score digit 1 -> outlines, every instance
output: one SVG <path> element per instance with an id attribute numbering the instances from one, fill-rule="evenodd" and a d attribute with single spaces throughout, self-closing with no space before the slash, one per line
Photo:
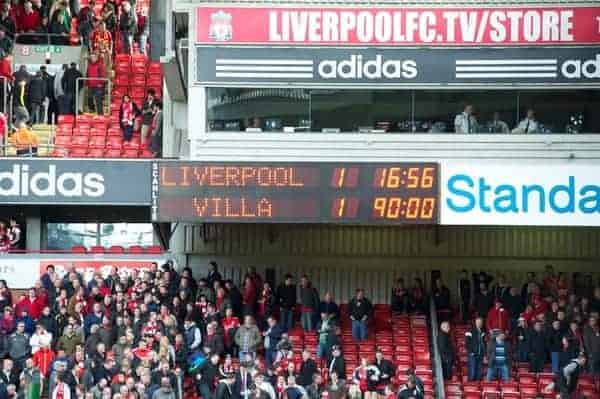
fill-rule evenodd
<path id="1" fill-rule="evenodd" d="M 331 211 L 331 217 L 335 219 L 348 218 L 356 218 L 358 211 L 358 199 L 353 197 L 340 197 L 333 200 Z"/>

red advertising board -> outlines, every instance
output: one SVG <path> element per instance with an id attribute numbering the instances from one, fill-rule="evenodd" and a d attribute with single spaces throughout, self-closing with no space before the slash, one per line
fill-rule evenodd
<path id="1" fill-rule="evenodd" d="M 309 8 L 265 7 L 198 7 L 197 12 L 197 44 L 248 44 L 334 46 L 448 46 L 567 45 L 600 43 L 600 7 L 547 7 L 439 8 Z"/>

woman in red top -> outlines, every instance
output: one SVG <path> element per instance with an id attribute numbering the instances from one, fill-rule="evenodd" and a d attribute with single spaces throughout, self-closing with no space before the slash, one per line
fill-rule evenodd
<path id="1" fill-rule="evenodd" d="M 229 306 L 225 311 L 225 316 L 221 322 L 224 334 L 223 335 L 226 352 L 231 354 L 233 349 L 233 338 L 235 333 L 240 326 L 239 318 L 233 315 L 233 309 Z"/>

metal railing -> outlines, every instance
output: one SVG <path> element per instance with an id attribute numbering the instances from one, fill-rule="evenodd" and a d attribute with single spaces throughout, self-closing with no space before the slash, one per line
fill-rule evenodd
<path id="1" fill-rule="evenodd" d="M 430 312 L 432 345 L 434 354 L 433 359 L 434 363 L 433 368 L 436 378 L 435 391 L 437 399 L 441 399 L 445 398 L 444 378 L 442 368 L 442 363 L 438 345 L 439 326 L 435 302 L 433 296 L 430 299 Z"/>
<path id="2" fill-rule="evenodd" d="M 27 146 L 20 145 L 17 147 L 28 149 L 27 153 L 21 154 L 16 155 L 17 148 L 14 144 L 6 143 L 1 146 L 3 156 L 28 157 L 35 157 L 40 156 L 39 152 L 42 148 L 47 154 L 43 156 L 50 156 L 51 153 L 55 151 L 60 151 L 65 157 L 68 153 L 68 150 L 64 147 L 60 147 L 50 143 L 46 144 L 39 144 L 35 146 L 31 145 Z M 9 155 L 9 151 L 13 149 L 15 150 L 15 155 Z"/>
<path id="3" fill-rule="evenodd" d="M 106 78 L 88 78 L 82 77 L 76 79 L 75 98 L 75 110 L 77 115 L 83 110 L 80 106 L 80 97 L 83 96 L 84 100 L 84 104 L 88 100 L 89 92 L 89 87 L 85 86 L 84 81 L 101 81 L 105 82 L 103 89 L 104 89 L 104 96 L 102 99 L 102 107 L 104 111 L 105 100 L 108 100 L 109 108 L 111 103 L 112 98 L 112 79 Z M 109 111 L 110 114 L 110 108 Z"/>

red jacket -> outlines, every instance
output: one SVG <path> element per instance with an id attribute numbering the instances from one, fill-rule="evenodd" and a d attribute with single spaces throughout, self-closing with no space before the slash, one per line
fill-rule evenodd
<path id="1" fill-rule="evenodd" d="M 44 307 L 46 306 L 47 302 L 44 297 L 40 296 L 36 296 L 34 300 L 31 300 L 29 296 L 27 296 L 17 303 L 16 308 L 16 312 L 17 316 L 21 316 L 23 310 L 26 310 L 31 318 L 35 320 L 39 319 L 42 313 Z"/>
<path id="2" fill-rule="evenodd" d="M 90 62 L 87 69 L 87 78 L 93 78 L 86 81 L 87 87 L 92 88 L 103 88 L 105 81 L 97 79 L 92 79 L 95 78 L 106 78 L 106 73 L 102 61 L 99 60 L 94 63 Z"/>
<path id="3" fill-rule="evenodd" d="M 494 306 L 488 313 L 486 320 L 486 326 L 489 331 L 495 330 L 508 331 L 510 330 L 509 313 L 507 310 L 502 307 L 498 309 Z"/>
<path id="4" fill-rule="evenodd" d="M 20 15 L 17 21 L 17 29 L 22 32 L 37 31 L 41 26 L 41 18 L 39 12 L 36 10 L 32 10 L 32 12 L 28 14 L 24 12 Z"/>
<path id="5" fill-rule="evenodd" d="M 41 373 L 46 377 L 48 377 L 50 372 L 50 368 L 55 356 L 54 352 L 50 348 L 46 348 L 42 347 L 33 355 L 33 361 L 35 366 L 39 368 Z"/>

